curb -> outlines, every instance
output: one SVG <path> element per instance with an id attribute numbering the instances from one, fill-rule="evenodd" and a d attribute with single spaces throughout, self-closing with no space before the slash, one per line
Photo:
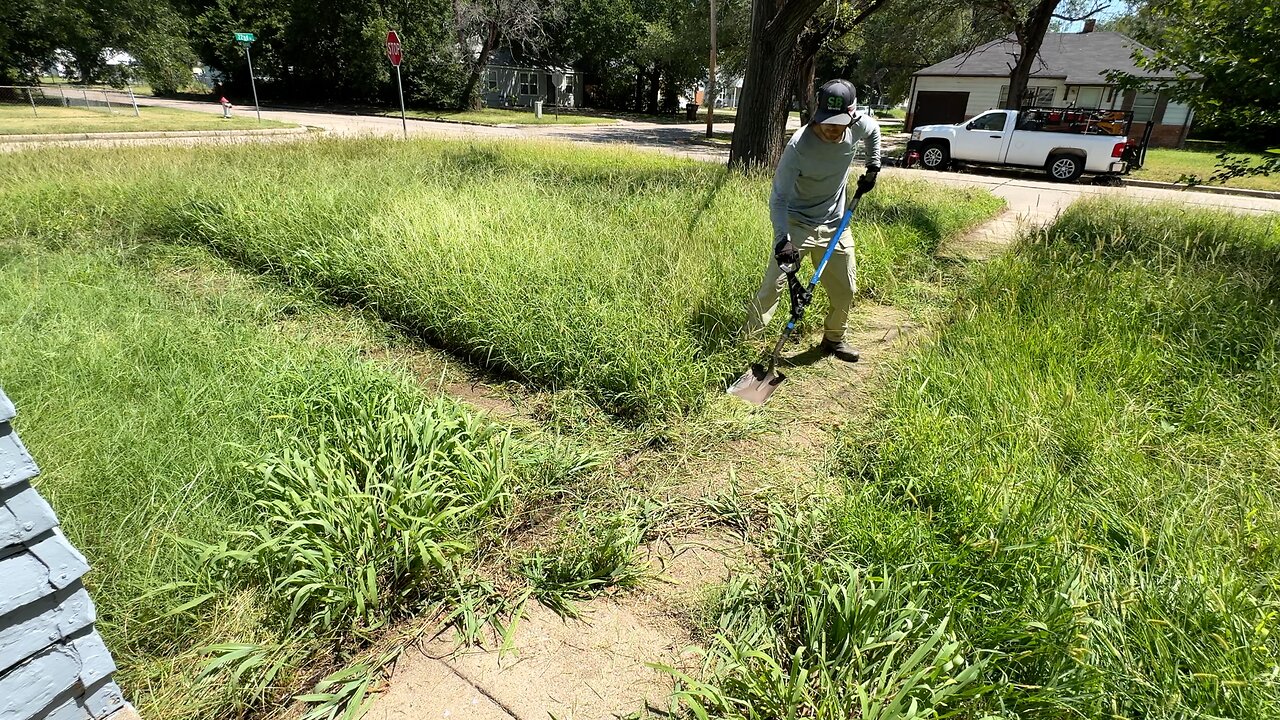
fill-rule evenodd
<path id="1" fill-rule="evenodd" d="M 294 128 L 279 128 L 240 130 L 166 131 L 46 134 L 0 135 L 0 144 L 18 143 L 71 142 L 102 140 L 152 139 L 163 138 L 234 137 L 249 136 L 306 134 L 312 131 L 307 126 L 301 126 Z"/>
<path id="2" fill-rule="evenodd" d="M 1126 178 L 1121 182 L 1125 186 L 1141 187 L 1181 191 L 1187 191 L 1268 199 L 1280 199 L 1280 192 L 1260 190 L 1246 189 L 1207 185 L 1191 185 L 1142 180 L 1135 180 Z"/>

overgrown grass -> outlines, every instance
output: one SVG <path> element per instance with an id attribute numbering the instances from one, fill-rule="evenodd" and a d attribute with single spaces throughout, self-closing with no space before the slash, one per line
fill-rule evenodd
<path id="1" fill-rule="evenodd" d="M 203 149 L 179 156 L 164 151 L 34 154 L 0 159 L 0 223 L 53 244 L 108 231 L 125 243 L 177 238 L 207 246 L 243 265 L 367 306 L 427 340 L 536 387 L 579 392 L 610 413 L 637 423 L 663 424 L 696 409 L 757 351 L 735 337 L 769 251 L 765 177 L 742 178 L 706 164 L 637 152 L 536 144 L 506 145 L 441 142 L 342 141 L 277 146 Z M 994 213 L 1001 202 L 984 192 L 887 181 L 864 201 L 856 226 L 861 291 L 873 301 L 890 301 L 900 289 L 937 271 L 931 253 L 941 240 Z"/>
<path id="2" fill-rule="evenodd" d="M 139 115 L 135 117 L 132 106 L 126 104 L 115 108 L 115 112 L 69 107 L 38 107 L 34 117 L 30 106 L 0 105 L 0 136 L 11 134 L 37 134 L 166 131 L 237 130 L 294 127 L 292 124 L 269 120 L 257 121 L 250 111 L 237 107 L 231 119 L 223 119 L 220 114 L 214 114 L 159 107 L 139 107 Z"/>
<path id="3" fill-rule="evenodd" d="M 943 703 L 921 702 L 920 710 L 1015 717 L 1270 718 L 1280 713 L 1279 648 L 1274 626 L 1280 615 L 1280 553 L 1276 477 L 1280 477 L 1280 285 L 1280 229 L 1271 219 L 1090 201 L 1073 207 L 1048 231 L 986 269 L 958 303 L 940 336 L 906 360 L 893 390 L 871 422 L 847 432 L 840 463 L 849 480 L 844 496 L 822 503 L 804 523 L 776 522 L 772 546 L 799 551 L 775 550 L 768 572 L 730 593 L 722 619 L 724 639 L 711 656 L 720 679 L 690 692 L 730 716 L 765 717 L 787 692 L 823 717 L 868 716 L 852 696 L 837 703 L 824 681 L 797 682 L 796 672 L 827 678 L 832 648 L 861 645 L 866 635 L 856 610 L 835 608 L 815 618 L 815 608 L 831 606 L 846 578 L 888 567 L 896 587 L 916 587 L 884 604 L 863 582 L 859 594 L 877 614 L 924 613 L 931 628 L 946 624 L 967 659 L 985 665 L 980 679 Z"/>
<path id="4" fill-rule="evenodd" d="M 94 568 L 86 578 L 128 697 L 150 718 L 224 717 L 279 700 L 288 690 L 304 688 L 409 612 L 440 612 L 475 631 L 501 602 L 469 569 L 500 533 L 511 505 L 536 501 L 542 487 L 584 464 L 551 444 L 539 449 L 446 401 L 426 401 L 411 382 L 358 359 L 354 350 L 277 329 L 282 321 L 298 323 L 316 314 L 289 294 L 268 292 L 212 274 L 215 287 L 189 288 L 210 265 L 202 253 L 149 249 L 142 255 L 105 248 L 45 249 L 12 238 L 0 244 L 0 335 L 10 340 L 0 358 L 0 379 L 19 408 L 18 429 L 43 471 L 36 485 L 56 509 L 71 540 L 86 554 Z M 358 703 L 363 690 L 340 696 Z M 171 288 L 162 277 L 181 275 Z"/>

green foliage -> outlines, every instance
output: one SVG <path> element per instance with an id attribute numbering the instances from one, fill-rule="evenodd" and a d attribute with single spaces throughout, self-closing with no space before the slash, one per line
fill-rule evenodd
<path id="1" fill-rule="evenodd" d="M 982 689 L 977 682 L 987 661 L 974 656 L 948 627 L 948 620 L 924 609 L 928 597 L 923 585 L 865 573 L 847 551 L 828 545 L 819 529 L 825 524 L 819 515 L 775 507 L 772 528 L 765 538 L 766 571 L 760 576 L 735 575 L 723 596 L 715 639 L 706 654 L 706 682 L 676 673 L 683 683 L 675 695 L 698 717 L 756 718 L 857 717 L 890 720 L 937 717 Z"/>
<path id="2" fill-rule="evenodd" d="M 767 177 L 740 178 L 710 165 L 644 153 L 560 146 L 361 141 L 196 150 L 178 165 L 169 153 L 148 151 L 113 154 L 112 182 L 104 183 L 92 158 L 52 179 L 33 155 L 2 161 L 15 171 L 0 216 L 18 231 L 61 242 L 86 231 L 81 212 L 105 219 L 132 244 L 157 236 L 205 245 L 239 263 L 371 308 L 433 343 L 541 388 L 577 390 L 614 416 L 654 430 L 698 409 L 758 352 L 735 337 L 768 252 Z M 994 213 L 1000 201 L 979 191 L 956 191 L 940 197 L 925 185 L 885 181 L 860 207 L 854 230 L 859 245 L 860 287 L 873 300 L 887 299 L 937 270 L 931 253 L 943 239 Z M 33 210 L 53 197 L 71 205 L 57 217 Z M 810 315 L 822 318 L 821 302 Z"/>
<path id="3" fill-rule="evenodd" d="M 647 569 L 636 553 L 648 530 L 647 524 L 633 511 L 611 517 L 602 522 L 592 522 L 584 517 L 576 518 L 577 526 L 562 534 L 554 546 L 533 551 L 522 559 L 519 570 L 530 583 L 531 594 L 548 607 L 565 616 L 577 616 L 576 601 L 585 600 L 611 588 L 627 589 L 637 587 L 648 575 Z"/>
<path id="4" fill-rule="evenodd" d="M 1271 626 L 1280 614 L 1280 554 L 1275 553 L 1277 495 L 1269 479 L 1279 472 L 1280 322 L 1274 302 L 1280 237 L 1270 221 L 1171 208 L 1092 202 L 1075 205 L 1048 231 L 986 269 L 979 282 L 962 296 L 943 335 L 907 360 L 876 422 L 850 432 L 843 457 L 850 479 L 849 494 L 827 511 L 827 546 L 847 548 L 863 567 L 894 566 L 896 578 L 920 581 L 932 591 L 929 608 L 952 616 L 951 628 L 969 647 L 994 654 L 983 679 L 990 686 L 970 707 L 1027 717 L 1064 716 L 1267 718 L 1280 708 L 1274 670 L 1280 651 Z"/>
<path id="5" fill-rule="evenodd" d="M 301 414 L 321 439 L 278 437 L 279 450 L 249 468 L 256 521 L 220 543 L 199 545 L 200 563 L 209 574 L 208 591 L 226 597 L 245 584 L 259 586 L 287 632 L 298 628 L 310 633 L 340 631 L 367 636 L 404 611 L 442 594 L 442 587 L 450 586 L 459 560 L 474 550 L 473 534 L 507 503 L 511 473 L 507 438 L 444 400 L 425 407 L 399 397 L 346 393 L 336 398 L 319 397 L 319 406 L 303 408 Z"/>
<path id="6" fill-rule="evenodd" d="M 1258 151 L 1280 144 L 1280 62 L 1273 51 L 1274 39 L 1280 35 L 1280 11 L 1271 0 L 1161 0 L 1141 5 L 1133 22 L 1145 30 L 1152 53 L 1136 58 L 1143 69 L 1169 71 L 1178 79 L 1171 88 L 1175 98 L 1190 102 L 1199 114 L 1198 123 L 1216 126 L 1224 138 Z M 1129 78 L 1127 85 L 1142 86 L 1141 78 Z M 1268 166 L 1271 173 L 1280 169 L 1275 162 Z"/>

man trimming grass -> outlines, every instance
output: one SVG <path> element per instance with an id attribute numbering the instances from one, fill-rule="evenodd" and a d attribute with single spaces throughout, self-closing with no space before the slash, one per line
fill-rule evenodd
<path id="1" fill-rule="evenodd" d="M 774 253 L 764 273 L 763 281 L 749 308 L 746 330 L 755 333 L 767 326 L 777 307 L 779 295 L 786 281 L 787 272 L 795 272 L 804 253 L 817 265 L 845 212 L 847 181 L 857 141 L 863 141 L 866 154 L 866 172 L 857 182 L 861 193 L 873 189 L 880 167 L 881 144 L 879 126 L 870 115 L 855 115 L 856 91 L 847 80 L 831 80 L 819 90 L 818 109 L 811 122 L 796 132 L 788 143 L 776 169 L 769 205 L 774 235 Z M 845 342 L 849 311 L 856 291 L 856 265 L 852 235 L 846 228 L 820 279 L 828 295 L 830 308 L 824 322 L 823 350 L 846 362 L 857 362 L 860 353 Z"/>

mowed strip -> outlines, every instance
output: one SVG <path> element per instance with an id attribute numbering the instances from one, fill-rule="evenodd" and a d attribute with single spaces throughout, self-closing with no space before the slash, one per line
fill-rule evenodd
<path id="1" fill-rule="evenodd" d="M 265 129 L 295 127 L 291 124 L 270 120 L 257 121 L 251 110 L 237 109 L 233 117 L 226 119 L 214 114 L 161 107 L 140 106 L 136 117 L 131 106 L 126 104 L 111 111 L 104 107 L 100 109 L 40 106 L 34 111 L 28 106 L 0 105 L 0 141 L 4 135 L 110 133 L 123 132 L 158 132 Z"/>

